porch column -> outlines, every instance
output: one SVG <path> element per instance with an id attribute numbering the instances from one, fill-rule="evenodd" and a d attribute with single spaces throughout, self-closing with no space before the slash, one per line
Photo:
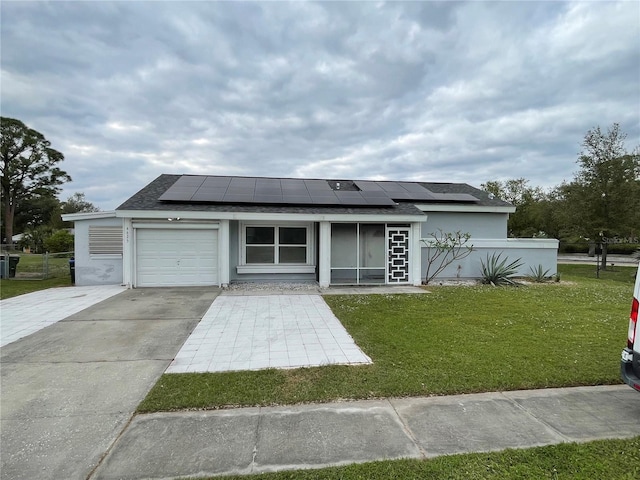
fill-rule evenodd
<path id="1" fill-rule="evenodd" d="M 319 286 L 322 288 L 326 288 L 330 286 L 331 270 L 331 222 L 323 221 L 319 223 L 319 258 L 318 262 L 319 280 Z"/>
<path id="2" fill-rule="evenodd" d="M 413 222 L 411 225 L 411 242 L 412 246 L 410 256 L 411 254 L 411 281 L 414 286 L 420 286 L 422 282 L 422 244 L 420 240 L 421 238 L 421 223 Z"/>
<path id="3" fill-rule="evenodd" d="M 218 232 L 218 267 L 219 283 L 222 288 L 227 287 L 229 283 L 230 273 L 230 235 L 229 220 L 220 220 Z"/>
<path id="4" fill-rule="evenodd" d="M 123 218 L 123 255 L 122 259 L 123 267 L 123 284 L 129 288 L 133 288 L 133 282 L 135 265 L 134 258 L 134 232 L 132 218 Z"/>

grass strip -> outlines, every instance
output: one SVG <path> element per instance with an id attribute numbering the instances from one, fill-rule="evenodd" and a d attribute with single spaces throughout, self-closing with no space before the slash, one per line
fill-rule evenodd
<path id="1" fill-rule="evenodd" d="M 364 480 L 401 479 L 494 480 L 515 479 L 526 480 L 552 479 L 591 480 L 597 479 L 618 480 L 635 480 L 640 478 L 640 437 L 623 440 L 602 440 L 585 443 L 570 443 L 526 449 L 511 449 L 499 452 L 444 456 L 426 460 L 403 460 L 383 461 L 314 470 L 287 471 L 244 476 L 232 476 L 214 477 L 218 480 Z"/>
<path id="2" fill-rule="evenodd" d="M 519 287 L 498 288 L 486 286 L 430 287 L 431 295 L 374 295 L 328 296 L 324 298 L 360 347 L 373 359 L 374 364 L 365 366 L 327 366 L 311 368 L 214 373 L 164 374 L 137 409 L 142 412 L 321 402 L 344 399 L 439 395 L 493 391 L 619 383 L 619 357 L 626 335 L 635 268 L 616 267 L 610 278 L 595 279 L 595 268 L 583 265 L 572 265 L 562 273 L 563 282 Z"/>
<path id="3" fill-rule="evenodd" d="M 71 285 L 70 275 L 65 276 L 61 276 L 44 280 L 0 279 L 0 299 L 5 299 L 24 294 L 51 288 L 72 286 Z"/>

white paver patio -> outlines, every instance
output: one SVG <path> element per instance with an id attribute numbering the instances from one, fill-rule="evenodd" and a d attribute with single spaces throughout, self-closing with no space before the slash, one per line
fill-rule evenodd
<path id="1" fill-rule="evenodd" d="M 103 285 L 99 286 L 68 287 L 53 288 L 25 294 L 0 301 L 0 346 L 4 346 L 83 310 L 95 304 L 126 290 L 126 287 L 117 285 Z"/>
<path id="2" fill-rule="evenodd" d="M 368 364 L 372 361 L 355 343 L 320 295 L 220 295 L 215 300 L 166 371 L 167 373 L 212 372 L 243 370 L 257 370 L 269 368 L 289 368 L 335 364 Z"/>

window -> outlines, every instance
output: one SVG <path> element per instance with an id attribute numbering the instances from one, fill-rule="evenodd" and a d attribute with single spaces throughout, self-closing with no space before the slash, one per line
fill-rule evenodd
<path id="1" fill-rule="evenodd" d="M 285 264 L 308 264 L 309 241 L 308 226 L 245 226 L 245 258 L 244 264 L 271 264 L 276 265 Z"/>
<path id="2" fill-rule="evenodd" d="M 123 240 L 122 227 L 118 226 L 89 226 L 89 255 L 122 255 L 123 251 Z"/>

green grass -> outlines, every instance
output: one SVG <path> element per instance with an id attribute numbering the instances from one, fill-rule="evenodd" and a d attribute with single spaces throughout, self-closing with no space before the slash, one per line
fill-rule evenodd
<path id="1" fill-rule="evenodd" d="M 545 479 L 558 480 L 562 479 L 583 480 L 634 480 L 640 478 L 640 437 L 627 440 L 603 440 L 580 444 L 572 443 L 518 450 L 513 449 L 491 453 L 444 456 L 426 460 L 405 460 L 383 461 L 314 470 L 301 470 L 253 475 L 214 477 L 218 480 L 250 480 L 254 479 L 271 480 L 356 480 L 401 479 L 493 480 L 511 479 L 532 480 Z"/>
<path id="2" fill-rule="evenodd" d="M 4 279 L 0 279 L 0 299 L 6 299 L 12 297 L 45 289 L 66 286 L 71 286 L 70 276 L 52 278 L 45 280 L 26 280 Z"/>
<path id="3" fill-rule="evenodd" d="M 139 412 L 221 408 L 235 406 L 286 404 L 351 399 L 451 394 L 520 389 L 619 383 L 619 356 L 625 340 L 633 283 L 632 268 L 616 267 L 610 278 L 590 279 L 589 266 L 561 266 L 562 283 L 536 284 L 519 288 L 482 286 L 464 287 L 430 287 L 430 295 L 378 295 L 328 296 L 324 298 L 360 347 L 373 359 L 374 364 L 365 366 L 328 366 L 312 368 L 196 374 L 164 374 L 138 408 Z"/>
<path id="4" fill-rule="evenodd" d="M 616 266 L 612 267 L 608 265 L 606 270 L 600 270 L 598 279 L 596 272 L 596 265 L 567 264 L 563 264 L 558 266 L 562 281 L 572 280 L 576 280 L 594 283 L 605 281 L 617 282 L 634 285 L 636 271 L 636 267 L 622 266 Z"/>
<path id="5" fill-rule="evenodd" d="M 20 260 L 17 266 L 17 277 L 21 274 L 39 274 L 41 275 L 46 271 L 49 278 L 56 276 L 69 276 L 69 258 L 70 254 L 49 254 L 48 259 L 48 267 L 45 269 L 43 258 L 44 256 L 40 254 L 33 254 L 19 253 Z"/>
<path id="6" fill-rule="evenodd" d="M 4 299 L 36 291 L 57 287 L 71 285 L 68 255 L 51 254 L 48 260 L 47 279 L 42 280 L 45 269 L 43 266 L 43 256 L 38 254 L 31 254 L 19 253 L 20 259 L 16 269 L 16 278 L 4 279 L 0 279 L 0 299 Z"/>

